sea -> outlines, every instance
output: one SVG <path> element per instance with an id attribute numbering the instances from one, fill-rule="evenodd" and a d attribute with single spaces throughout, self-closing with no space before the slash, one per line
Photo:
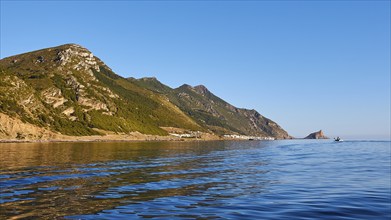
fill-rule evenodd
<path id="1" fill-rule="evenodd" d="M 331 140 L 283 140 L 279 141 L 227 141 L 171 142 L 59 143 L 0 143 L 0 219 L 196 219 L 386 219 L 391 220 L 391 141 L 354 140 L 341 142 L 335 142 Z"/>

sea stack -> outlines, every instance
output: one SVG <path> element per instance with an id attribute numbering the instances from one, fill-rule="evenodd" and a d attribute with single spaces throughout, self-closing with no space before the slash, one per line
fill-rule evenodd
<path id="1" fill-rule="evenodd" d="M 319 132 L 314 132 L 310 134 L 306 137 L 303 139 L 329 139 L 329 138 L 325 136 L 322 130 L 317 131 Z"/>

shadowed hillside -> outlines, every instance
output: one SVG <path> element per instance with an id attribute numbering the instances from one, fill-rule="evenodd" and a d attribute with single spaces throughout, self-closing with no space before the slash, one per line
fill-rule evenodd
<path id="1" fill-rule="evenodd" d="M 129 78 L 128 80 L 143 87 L 155 92 L 165 94 L 169 99 L 173 103 L 179 107 L 184 112 L 196 121 L 201 125 L 218 134 L 240 134 L 254 136 L 285 138 L 290 138 L 287 132 L 283 130 L 280 126 L 271 120 L 260 115 L 257 111 L 240 108 L 235 107 L 216 96 L 208 90 L 205 86 L 201 85 L 193 87 L 189 85 L 185 84 L 175 89 L 173 89 L 163 84 L 153 77 L 151 78 L 143 78 L 139 79 Z"/>

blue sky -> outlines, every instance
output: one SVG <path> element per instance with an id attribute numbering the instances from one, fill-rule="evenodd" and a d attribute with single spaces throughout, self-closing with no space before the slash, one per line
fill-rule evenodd
<path id="1" fill-rule="evenodd" d="M 183 2 L 177 1 L 67 1 L 1 1 L 1 58 L 29 51 L 70 43 L 77 43 L 87 48 L 100 58 L 118 74 L 125 77 L 135 77 L 154 76 L 173 88 L 185 83 L 192 85 L 203 84 L 217 95 L 238 107 L 252 108 L 277 122 L 293 136 L 302 137 L 321 128 L 330 137 L 337 135 L 348 138 L 390 138 L 390 1 L 187 1 Z"/>

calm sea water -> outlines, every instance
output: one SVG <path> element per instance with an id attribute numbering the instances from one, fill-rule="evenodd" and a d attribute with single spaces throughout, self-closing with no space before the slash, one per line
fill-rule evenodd
<path id="1" fill-rule="evenodd" d="M 391 141 L 348 141 L 342 142 L 293 140 L 295 141 L 258 141 L 174 143 L 165 142 L 145 143 L 57 143 L 35 144 L 0 144 L 0 193 L 0 219 L 15 218 L 64 219 L 125 219 L 148 218 L 173 219 L 349 219 L 391 219 Z"/>

